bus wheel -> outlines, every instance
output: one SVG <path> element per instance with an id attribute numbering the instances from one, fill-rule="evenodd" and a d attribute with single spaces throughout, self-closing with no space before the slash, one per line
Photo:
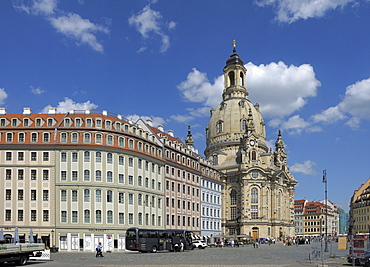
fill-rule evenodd
<path id="1" fill-rule="evenodd" d="M 20 265 L 25 265 L 28 261 L 28 255 L 21 255 L 20 258 L 17 263 Z"/>
<path id="2" fill-rule="evenodd" d="M 156 246 L 152 246 L 151 252 L 154 253 L 158 252 L 157 251 L 157 247 Z"/>

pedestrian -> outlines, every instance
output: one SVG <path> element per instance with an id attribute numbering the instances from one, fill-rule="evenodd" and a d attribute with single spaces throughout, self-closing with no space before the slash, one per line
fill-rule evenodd
<path id="1" fill-rule="evenodd" d="M 221 249 L 223 249 L 224 243 L 224 241 L 222 239 L 220 245 Z"/>
<path id="2" fill-rule="evenodd" d="M 104 257 L 102 253 L 102 247 L 101 242 L 99 242 L 96 248 L 96 257 Z"/>
<path id="3" fill-rule="evenodd" d="M 182 241 L 180 241 L 180 252 L 183 252 L 184 250 L 184 245 Z"/>
<path id="4" fill-rule="evenodd" d="M 234 248 L 234 240 L 231 240 L 231 247 Z"/>

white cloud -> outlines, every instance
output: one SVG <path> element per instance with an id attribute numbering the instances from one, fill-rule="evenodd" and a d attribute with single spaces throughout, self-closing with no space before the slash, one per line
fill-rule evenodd
<path id="1" fill-rule="evenodd" d="M 276 20 L 282 22 L 291 23 L 296 21 L 300 19 L 319 18 L 324 16 L 326 12 L 330 10 L 334 10 L 338 8 L 344 8 L 348 4 L 356 0 L 255 0 L 254 3 L 261 7 L 269 6 L 273 6 L 277 8 Z"/>
<path id="2" fill-rule="evenodd" d="M 271 118 L 287 116 L 300 109 L 306 104 L 307 98 L 316 96 L 317 88 L 322 85 L 316 78 L 312 66 L 305 64 L 298 66 L 291 65 L 289 66 L 281 61 L 277 63 L 273 62 L 267 65 L 254 65 L 253 63 L 249 63 L 244 66 L 248 69 L 247 76 L 247 83 L 251 95 L 254 101 L 259 103 L 261 112 L 265 118 Z"/>
<path id="3" fill-rule="evenodd" d="M 207 77 L 207 74 L 201 72 L 194 68 L 192 70 L 188 75 L 186 80 L 182 82 L 178 87 L 182 94 L 185 99 L 191 102 L 196 102 L 201 103 L 208 107 L 215 107 L 221 102 L 222 98 L 221 98 L 223 87 L 223 76 L 219 76 L 219 77 L 215 79 L 213 84 L 210 83 Z"/>
<path id="4" fill-rule="evenodd" d="M 22 3 L 18 5 L 12 5 L 17 9 L 23 11 L 29 14 L 38 15 L 52 15 L 57 7 L 57 1 L 55 0 L 33 0 L 31 5 L 26 5 Z"/>
<path id="5" fill-rule="evenodd" d="M 70 111 L 71 109 L 76 110 L 92 110 L 97 108 L 99 106 L 95 104 L 88 101 L 81 103 L 77 103 L 70 99 L 71 98 L 66 97 L 65 99 L 64 97 L 64 101 L 59 102 L 56 108 L 58 113 L 66 113 Z M 43 109 L 41 113 L 47 113 L 50 107 L 52 107 L 50 104 Z"/>
<path id="6" fill-rule="evenodd" d="M 321 122 L 325 124 L 328 124 L 333 123 L 346 118 L 346 116 L 341 112 L 337 106 L 335 107 L 331 107 L 322 112 L 322 113 L 314 115 L 312 117 L 313 122 L 317 123 Z"/>
<path id="7" fill-rule="evenodd" d="M 170 45 L 170 39 L 168 35 L 164 31 L 162 28 L 162 16 L 160 12 L 155 10 L 151 9 L 150 4 L 146 6 L 142 10 L 135 15 L 132 15 L 128 20 L 130 26 L 134 26 L 141 35 L 143 39 L 147 39 L 153 35 L 161 38 L 162 45 L 160 51 L 165 52 L 167 51 Z M 172 20 L 168 25 L 168 29 L 174 29 L 176 25 Z M 138 51 L 143 52 L 143 48 Z M 156 2 L 153 1 L 151 4 Z"/>
<path id="8" fill-rule="evenodd" d="M 307 122 L 298 115 L 296 115 L 290 118 L 286 121 L 282 123 L 280 128 L 284 130 L 286 130 L 291 134 L 299 134 L 311 124 Z"/>
<path id="9" fill-rule="evenodd" d="M 7 93 L 6 93 L 4 88 L 0 88 L 0 105 L 3 105 L 5 103 L 5 99 L 8 97 Z"/>
<path id="10" fill-rule="evenodd" d="M 70 13 L 64 16 L 48 18 L 51 24 L 57 31 L 62 33 L 65 35 L 74 39 L 79 43 L 83 43 L 87 44 L 96 51 L 103 52 L 103 46 L 98 42 L 96 36 L 93 34 L 98 32 L 109 33 L 109 30 L 105 27 L 92 23 L 90 20 L 81 18 L 78 14 Z"/>
<path id="11" fill-rule="evenodd" d="M 344 124 L 354 129 L 358 128 L 360 124 L 360 119 L 370 119 L 370 78 L 368 78 L 351 85 L 347 87 L 343 100 L 334 107 L 330 107 L 322 112 L 318 114 L 313 115 L 311 119 L 315 123 L 321 123 L 329 124 L 337 122 L 348 118 L 346 114 L 350 114 L 352 117 Z"/>
<path id="12" fill-rule="evenodd" d="M 337 106 L 344 112 L 346 112 L 357 118 L 370 119 L 370 78 L 360 81 L 354 84 L 347 87 L 346 90 L 345 96 L 342 102 Z"/>
<path id="13" fill-rule="evenodd" d="M 130 120 L 135 123 L 136 122 L 141 118 L 145 123 L 149 118 L 151 120 L 154 127 L 158 127 L 156 126 L 161 125 L 163 126 L 166 122 L 163 118 L 154 116 L 144 116 L 146 115 L 141 116 L 136 114 L 131 114 L 122 116 Z"/>
<path id="14" fill-rule="evenodd" d="M 178 115 L 174 115 L 170 116 L 171 119 L 178 122 L 183 123 L 187 123 L 193 120 L 194 120 L 194 116 L 184 115 L 176 114 Z"/>
<path id="15" fill-rule="evenodd" d="M 308 160 L 301 164 L 297 163 L 293 164 L 290 168 L 290 171 L 294 173 L 302 173 L 306 175 L 316 175 L 316 173 L 313 168 L 313 167 L 317 164 L 309 160 Z"/>
<path id="16" fill-rule="evenodd" d="M 18 5 L 12 5 L 17 9 L 33 15 L 40 15 L 44 17 L 57 31 L 74 40 L 79 44 L 87 44 L 96 51 L 103 52 L 104 48 L 98 41 L 96 37 L 96 33 L 102 32 L 108 35 L 109 31 L 106 27 L 94 23 L 87 19 L 81 18 L 78 14 L 72 13 L 64 14 L 64 12 L 57 9 L 57 0 L 33 0 L 31 4 L 29 5 L 22 4 Z M 110 19 L 105 18 L 106 22 Z"/>
<path id="17" fill-rule="evenodd" d="M 44 93 L 46 91 L 44 90 L 43 90 L 39 87 L 36 88 L 32 86 L 30 86 L 32 93 L 36 95 L 40 95 Z"/>
<path id="18" fill-rule="evenodd" d="M 317 88 L 322 84 L 316 79 L 312 66 L 305 64 L 298 66 L 287 66 L 284 62 L 273 63 L 258 66 L 251 63 L 246 64 L 247 71 L 247 84 L 254 101 L 259 103 L 261 107 L 261 111 L 264 117 L 272 119 L 277 118 L 282 118 L 289 115 L 302 108 L 307 103 L 307 98 L 316 96 Z M 224 84 L 222 75 L 216 78 L 212 84 L 209 80 L 206 73 L 203 73 L 194 68 L 188 75 L 186 80 L 180 83 L 178 87 L 185 99 L 191 102 L 202 103 L 206 108 L 215 107 L 220 103 Z"/>

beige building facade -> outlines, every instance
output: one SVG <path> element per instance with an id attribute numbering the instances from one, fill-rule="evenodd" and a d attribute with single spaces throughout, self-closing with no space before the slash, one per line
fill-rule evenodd
<path id="1" fill-rule="evenodd" d="M 259 104 L 253 105 L 248 98 L 248 93 L 246 89 L 247 77 L 247 70 L 244 66 L 244 61 L 237 55 L 235 43 L 233 53 L 227 60 L 224 69 L 224 88 L 222 96 L 222 101 L 217 108 L 211 111 L 211 117 L 206 130 L 207 142 L 205 152 L 206 158 L 213 161 L 214 167 L 219 170 L 222 183 L 222 231 L 224 235 L 239 236 L 250 236 L 254 238 L 273 237 L 277 238 L 289 236 L 294 236 L 294 188 L 297 183 L 290 171 L 287 164 L 287 154 L 284 149 L 285 145 L 280 132 L 277 139 L 274 152 L 269 149 L 266 143 L 266 133 L 264 120 L 259 110 Z"/>

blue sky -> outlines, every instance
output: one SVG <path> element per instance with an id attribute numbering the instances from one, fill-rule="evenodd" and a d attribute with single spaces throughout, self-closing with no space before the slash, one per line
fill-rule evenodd
<path id="1" fill-rule="evenodd" d="M 166 130 L 171 130 L 184 141 L 187 133 L 187 125 L 191 125 L 196 147 L 202 155 L 205 148 L 205 128 L 209 119 L 209 109 L 220 104 L 223 85 L 222 70 L 232 51 L 232 40 L 237 39 L 237 51 L 247 67 L 247 87 L 251 102 L 260 104 L 267 128 L 267 143 L 273 148 L 279 128 L 286 144 L 290 169 L 299 183 L 296 189 L 296 199 L 324 200 L 323 169 L 327 172 L 329 199 L 346 210 L 353 191 L 369 178 L 370 124 L 370 0 L 364 0 L 194 0 L 180 1 L 160 0 L 156 1 L 136 0 L 70 0 L 66 1 L 46 0 L 0 1 L 0 106 L 6 108 L 8 113 L 22 113 L 24 107 L 30 107 L 33 113 L 41 113 L 50 106 L 58 108 L 58 112 L 66 112 L 72 109 L 91 109 L 104 110 L 135 119 L 140 117 L 153 119 L 154 126 L 162 124 Z"/>

